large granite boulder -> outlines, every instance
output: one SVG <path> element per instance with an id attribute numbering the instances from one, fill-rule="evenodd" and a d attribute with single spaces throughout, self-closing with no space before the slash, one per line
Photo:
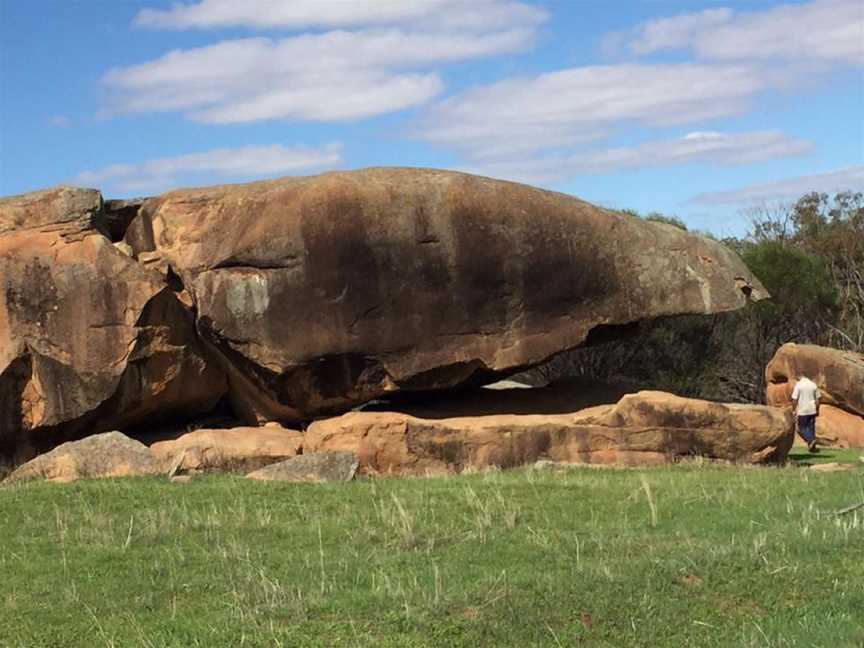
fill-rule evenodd
<path id="1" fill-rule="evenodd" d="M 100 195 L 96 191 L 63 188 L 0 200 L 0 453 L 16 455 L 21 460 L 78 434 L 128 427 L 146 421 L 207 411 L 226 390 L 225 376 L 216 366 L 205 361 L 195 335 L 195 323 L 190 309 L 179 301 L 160 273 L 142 266 L 111 243 L 110 226 Z"/>
<path id="2" fill-rule="evenodd" d="M 822 395 L 820 413 L 816 424 L 817 442 L 821 445 L 837 447 L 864 447 L 864 355 L 816 345 L 802 345 L 789 343 L 780 347 L 766 368 L 766 403 L 776 407 L 784 407 L 791 404 L 791 394 L 798 377 L 805 376 L 817 383 Z"/>
<path id="3" fill-rule="evenodd" d="M 66 482 L 84 478 L 104 478 L 157 475 L 160 471 L 160 465 L 146 446 L 116 431 L 93 435 L 78 441 L 64 443 L 47 453 L 43 454 L 20 466 L 9 475 L 3 483 L 10 484 L 33 480 L 44 480 Z"/>
<path id="4" fill-rule="evenodd" d="M 764 289 L 728 247 L 673 227 L 598 208 L 569 196 L 502 181 L 445 171 L 391 168 L 329 173 L 320 176 L 176 191 L 144 201 L 124 238 L 141 265 L 158 268 L 187 290 L 196 309 L 198 332 L 220 359 L 229 377 L 234 408 L 249 421 L 302 419 L 341 411 L 383 394 L 401 390 L 425 390 L 485 382 L 603 337 L 621 325 L 659 316 L 727 311 L 766 296 Z"/>
<path id="5" fill-rule="evenodd" d="M 414 169 L 369 170 L 173 192 L 152 199 L 104 202 L 96 190 L 60 188 L 0 200 L 0 453 L 22 459 L 84 434 L 116 429 L 139 433 L 141 428 L 198 418 L 229 395 L 235 415 L 246 423 L 301 420 L 347 410 L 380 395 L 487 383 L 568 349 L 608 338 L 637 320 L 673 314 L 722 312 L 766 296 L 764 290 L 727 247 L 674 228 L 603 210 L 568 196 L 516 184 L 450 172 Z"/>
<path id="6" fill-rule="evenodd" d="M 313 423 L 306 431 L 303 452 L 350 451 L 357 453 L 361 474 L 443 474 L 493 466 L 507 468 L 546 459 L 553 461 L 598 464 L 653 465 L 693 457 L 748 463 L 783 462 L 793 441 L 793 420 L 788 410 L 752 405 L 723 404 L 678 397 L 660 392 L 642 392 L 625 396 L 614 405 L 602 405 L 570 414 L 497 415 L 436 419 L 423 419 L 399 412 L 354 412 Z"/>
<path id="7" fill-rule="evenodd" d="M 172 473 L 191 472 L 237 472 L 248 473 L 272 463 L 280 462 L 295 456 L 301 451 L 303 436 L 301 432 L 277 426 L 268 425 L 263 427 L 243 427 L 227 429 L 199 429 L 184 434 L 176 439 L 156 442 L 149 446 L 152 452 Z"/>
<path id="8" fill-rule="evenodd" d="M 845 448 L 864 448 L 864 417 L 830 405 L 822 405 L 816 424 L 817 444 L 823 446 Z M 796 437 L 796 444 L 805 445 L 801 437 Z"/>
<path id="9" fill-rule="evenodd" d="M 817 384 L 822 395 L 822 402 L 832 405 L 851 413 L 864 417 L 864 355 L 821 346 L 788 343 L 779 348 L 767 366 L 765 375 L 767 384 L 766 401 L 769 405 L 784 406 L 789 404 L 793 387 L 799 376 L 806 376 Z"/>

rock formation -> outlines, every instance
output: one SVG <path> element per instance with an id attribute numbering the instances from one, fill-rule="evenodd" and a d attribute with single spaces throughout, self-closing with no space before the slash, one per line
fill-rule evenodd
<path id="1" fill-rule="evenodd" d="M 723 245 L 671 227 L 600 209 L 572 197 L 517 184 L 451 172 L 416 169 L 370 169 L 248 184 L 176 191 L 145 201 L 124 237 L 139 261 L 180 279 L 197 309 L 199 334 L 221 357 L 228 373 L 235 409 L 249 420 L 293 420 L 340 412 L 382 394 L 399 390 L 427 390 L 485 381 L 543 361 L 554 354 L 589 342 L 618 326 L 653 317 L 690 313 L 715 313 L 738 308 L 766 293 L 740 260 Z"/>
<path id="2" fill-rule="evenodd" d="M 817 439 L 821 444 L 845 447 L 864 447 L 864 355 L 813 345 L 801 345 L 790 343 L 780 347 L 766 368 L 766 403 L 778 407 L 783 407 L 791 404 L 791 394 L 798 377 L 807 376 L 819 386 L 823 404 L 817 424 Z"/>
<path id="3" fill-rule="evenodd" d="M 80 433 L 124 427 L 147 420 L 206 412 L 226 390 L 223 372 L 203 359 L 190 310 L 179 301 L 158 272 L 148 269 L 116 248 L 107 236 L 108 224 L 99 192 L 64 188 L 0 200 L 0 450 L 26 456 L 34 453 L 28 446 L 45 447 Z"/>
<path id="4" fill-rule="evenodd" d="M 864 448 L 864 417 L 858 415 L 830 405 L 822 405 L 816 426 L 818 445 L 847 448 Z M 798 437 L 795 442 L 805 443 Z"/>
<path id="5" fill-rule="evenodd" d="M 81 440 L 62 444 L 51 451 L 41 455 L 20 466 L 7 477 L 4 483 L 11 484 L 33 480 L 44 480 L 66 482 L 84 478 L 103 478 L 157 475 L 160 471 L 159 463 L 146 446 L 115 431 L 90 436 Z"/>
<path id="6" fill-rule="evenodd" d="M 389 412 L 354 412 L 313 423 L 305 433 L 304 452 L 348 450 L 358 454 L 361 474 L 444 474 L 491 466 L 506 468 L 546 459 L 562 462 L 641 465 L 667 463 L 691 456 L 745 463 L 783 462 L 793 441 L 793 424 L 790 411 L 763 406 L 724 404 L 678 397 L 660 392 L 641 392 L 623 397 L 617 404 L 595 407 L 570 414 L 534 415 L 497 415 L 440 419 L 421 419 L 406 414 Z"/>
<path id="7" fill-rule="evenodd" d="M 269 464 L 283 461 L 296 455 L 301 451 L 303 435 L 298 431 L 270 425 L 262 427 L 244 427 L 228 429 L 200 429 L 185 434 L 176 439 L 157 442 L 151 445 L 150 449 L 163 465 L 171 467 L 170 473 L 187 472 L 240 472 L 245 473 L 259 469 Z"/>
<path id="8" fill-rule="evenodd" d="M 240 185 L 177 191 L 146 200 L 104 202 L 95 190 L 60 188 L 0 200 L 0 453 L 27 456 L 83 434 L 196 418 L 228 396 L 237 417 L 248 424 L 296 421 L 343 411 L 382 394 L 486 383 L 561 352 L 617 333 L 620 327 L 645 318 L 688 313 L 714 313 L 737 308 L 766 294 L 739 259 L 722 245 L 671 227 L 603 210 L 566 195 L 459 173 L 414 169 L 371 169 Z"/>

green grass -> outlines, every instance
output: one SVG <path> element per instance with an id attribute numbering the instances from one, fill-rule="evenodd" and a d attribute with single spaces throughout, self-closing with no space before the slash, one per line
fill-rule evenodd
<path id="1" fill-rule="evenodd" d="M 690 465 L 644 470 L 513 471 L 430 479 L 360 480 L 349 484 L 295 485 L 254 482 L 232 477 L 206 477 L 181 485 L 154 478 L 83 482 L 66 485 L 39 483 L 0 490 L 0 645 L 7 646 L 584 646 L 863 646 L 864 634 L 864 509 L 839 517 L 833 511 L 864 499 L 864 466 L 851 472 L 816 474 L 802 468 L 742 468 Z"/>
<path id="2" fill-rule="evenodd" d="M 819 463 L 856 463 L 860 462 L 860 457 L 864 456 L 864 450 L 860 449 L 820 448 L 818 453 L 809 453 L 805 447 L 794 446 L 789 454 L 790 461 L 800 465 L 813 465 Z"/>

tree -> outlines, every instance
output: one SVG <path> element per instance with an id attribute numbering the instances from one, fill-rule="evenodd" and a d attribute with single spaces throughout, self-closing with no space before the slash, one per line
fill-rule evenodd
<path id="1" fill-rule="evenodd" d="M 857 192 L 840 192 L 832 197 L 818 193 L 808 193 L 792 205 L 781 205 L 770 211 L 764 209 L 753 218 L 752 240 L 759 242 L 775 241 L 788 245 L 821 259 L 837 294 L 838 306 L 834 319 L 823 322 L 823 329 L 813 340 L 832 346 L 854 350 L 864 350 L 864 194 Z"/>
<path id="2" fill-rule="evenodd" d="M 837 297 L 832 278 L 821 258 L 806 253 L 781 240 L 764 240 L 744 246 L 740 253 L 742 260 L 767 289 L 772 297 L 721 319 L 715 332 L 712 366 L 705 372 L 715 379 L 707 381 L 719 386 L 715 396 L 728 401 L 761 402 L 765 389 L 764 368 L 779 346 L 787 342 L 811 342 L 819 340 L 828 323 L 836 319 Z"/>
<path id="3" fill-rule="evenodd" d="M 825 194 L 809 193 L 794 203 L 762 209 L 752 214 L 751 231 L 745 239 L 728 238 L 721 242 L 737 253 L 773 297 L 732 313 L 703 317 L 689 316 L 639 323 L 631 337 L 562 354 L 546 365 L 534 369 L 531 376 L 538 383 L 564 376 L 579 376 L 598 382 L 624 383 L 641 388 L 655 388 L 689 396 L 736 402 L 761 402 L 764 397 L 764 368 L 779 346 L 787 342 L 813 343 L 864 352 L 864 193 L 841 192 L 831 197 Z M 686 228 L 676 217 L 653 213 L 644 218 Z"/>

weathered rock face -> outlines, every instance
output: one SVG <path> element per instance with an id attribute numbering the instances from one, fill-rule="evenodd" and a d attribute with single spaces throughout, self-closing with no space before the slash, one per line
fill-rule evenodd
<path id="1" fill-rule="evenodd" d="M 100 229 L 104 225 L 101 198 L 96 191 L 64 188 L 0 200 L 0 452 L 22 457 L 83 432 L 127 427 L 148 420 L 208 410 L 227 388 L 224 373 L 204 361 L 195 336 L 192 312 L 180 303 L 158 272 L 146 268 L 116 248 Z"/>
<path id="2" fill-rule="evenodd" d="M 807 376 L 819 386 L 823 403 L 817 423 L 817 439 L 820 444 L 842 447 L 864 447 L 864 355 L 813 345 L 801 345 L 789 343 L 780 347 L 766 368 L 766 402 L 779 408 L 791 404 L 791 394 L 798 377 Z"/>
<path id="3" fill-rule="evenodd" d="M 180 278 L 197 308 L 199 333 L 220 356 L 229 375 L 234 406 L 250 420 L 288 420 L 341 411 L 389 391 L 441 388 L 487 380 L 591 341 L 597 331 L 647 318 L 686 313 L 714 313 L 734 309 L 767 295 L 740 260 L 722 245 L 670 227 L 603 210 L 571 197 L 507 182 L 449 172 L 417 169 L 373 169 L 248 184 L 178 191 L 145 201 L 124 238 L 138 260 Z"/>
<path id="4" fill-rule="evenodd" d="M 247 478 L 260 481 L 278 481 L 304 483 L 312 483 L 342 481 L 350 481 L 354 476 L 358 467 L 358 459 L 353 452 L 321 452 L 301 455 L 278 463 L 271 464 L 249 474 Z"/>
<path id="5" fill-rule="evenodd" d="M 766 402 L 770 405 L 781 406 L 789 404 L 792 390 L 796 381 L 799 376 L 806 376 L 817 384 L 822 394 L 822 402 L 834 405 L 844 410 L 864 416 L 864 356 L 827 347 L 789 343 L 780 347 L 766 368 L 766 381 L 767 385 Z"/>
<path id="6" fill-rule="evenodd" d="M 727 248 L 677 229 L 598 209 L 577 199 L 516 184 L 450 172 L 413 169 L 370 170 L 174 192 L 147 200 L 103 202 L 97 190 L 59 188 L 0 200 L 0 454 L 23 458 L 88 433 L 189 420 L 208 411 L 229 395 L 235 415 L 247 422 L 302 420 L 347 409 L 382 394 L 484 383 L 598 338 L 639 319 L 683 313 L 711 313 L 734 309 L 766 293 Z"/>
<path id="7" fill-rule="evenodd" d="M 822 405 L 816 424 L 817 441 L 819 445 L 847 448 L 864 448 L 864 417 L 846 411 L 830 405 Z"/>
<path id="8" fill-rule="evenodd" d="M 164 466 L 172 466 L 172 472 L 250 472 L 272 463 L 280 462 L 297 455 L 302 447 L 303 436 L 301 432 L 276 426 L 250 428 L 246 427 L 227 429 L 200 429 L 185 434 L 174 440 L 157 442 L 149 447 Z"/>
<path id="9" fill-rule="evenodd" d="M 84 478 L 103 478 L 154 475 L 159 473 L 159 464 L 146 446 L 118 432 L 115 431 L 93 435 L 81 440 L 62 444 L 50 452 L 43 454 L 20 466 L 7 477 L 4 483 L 14 483 L 39 479 L 66 482 Z"/>
<path id="10" fill-rule="evenodd" d="M 766 380 L 768 384 L 767 400 L 770 404 L 781 405 L 789 403 L 789 399 L 797 377 L 805 375 L 818 384 L 822 395 L 822 401 L 831 404 L 848 411 L 864 415 L 864 356 L 854 353 L 831 348 L 812 345 L 800 345 L 791 343 L 781 346 L 766 368 Z"/>
<path id="11" fill-rule="evenodd" d="M 789 411 L 763 406 L 729 405 L 683 398 L 659 392 L 642 392 L 623 397 L 617 404 L 590 408 L 573 414 L 533 415 L 499 415 L 442 419 L 419 419 L 406 414 L 383 412 L 353 412 L 337 418 L 314 422 L 305 433 L 304 452 L 347 450 L 358 454 L 361 473 L 400 474 L 441 474 L 488 466 L 511 467 L 546 459 L 567 462 L 640 465 L 666 463 L 688 456 L 748 463 L 778 462 L 784 460 L 793 441 L 793 421 Z"/>

